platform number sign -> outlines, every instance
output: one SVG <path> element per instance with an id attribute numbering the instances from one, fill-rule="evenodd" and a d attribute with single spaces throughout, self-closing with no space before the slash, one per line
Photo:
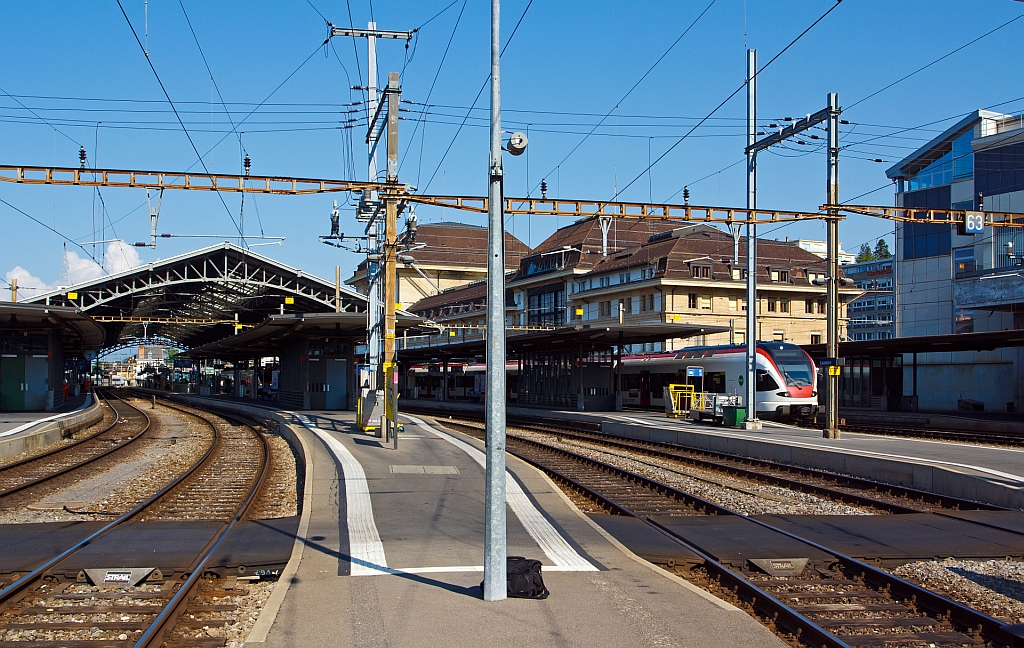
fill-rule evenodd
<path id="1" fill-rule="evenodd" d="M 703 377 L 703 367 L 688 367 L 686 371 L 688 377 Z"/>
<path id="2" fill-rule="evenodd" d="M 969 235 L 984 234 L 984 212 L 978 211 L 966 211 L 965 216 L 965 233 Z"/>

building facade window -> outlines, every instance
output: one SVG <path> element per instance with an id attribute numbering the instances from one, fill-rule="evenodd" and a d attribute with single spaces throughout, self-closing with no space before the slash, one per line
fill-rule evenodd
<path id="1" fill-rule="evenodd" d="M 820 333 L 810 333 L 810 344 L 821 344 L 822 337 Z"/>
<path id="2" fill-rule="evenodd" d="M 784 313 L 789 313 L 789 307 L 790 305 L 788 300 L 779 300 L 779 312 Z"/>
<path id="3" fill-rule="evenodd" d="M 688 309 L 698 309 L 698 296 L 694 293 L 690 293 L 688 296 Z"/>
<path id="4" fill-rule="evenodd" d="M 700 306 L 701 310 L 712 310 L 712 299 L 711 295 L 702 295 L 700 299 Z"/>
<path id="5" fill-rule="evenodd" d="M 772 299 L 767 300 L 767 312 L 777 312 L 777 304 L 776 300 Z"/>

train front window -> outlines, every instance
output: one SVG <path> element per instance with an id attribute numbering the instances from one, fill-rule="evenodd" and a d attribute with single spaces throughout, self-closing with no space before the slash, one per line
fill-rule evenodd
<path id="1" fill-rule="evenodd" d="M 798 348 L 788 348 L 774 349 L 770 348 L 768 351 L 786 382 L 787 386 L 804 387 L 814 385 L 813 367 L 806 353 Z"/>

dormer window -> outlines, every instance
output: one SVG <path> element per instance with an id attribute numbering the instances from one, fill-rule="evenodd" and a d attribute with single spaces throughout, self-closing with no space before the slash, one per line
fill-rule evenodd
<path id="1" fill-rule="evenodd" d="M 788 270 L 773 269 L 769 268 L 770 281 L 774 282 L 785 283 L 789 283 L 790 274 Z"/>
<path id="2" fill-rule="evenodd" d="M 695 265 L 691 264 L 690 269 L 692 278 L 701 278 L 710 279 L 712 275 L 711 267 L 707 265 Z"/>

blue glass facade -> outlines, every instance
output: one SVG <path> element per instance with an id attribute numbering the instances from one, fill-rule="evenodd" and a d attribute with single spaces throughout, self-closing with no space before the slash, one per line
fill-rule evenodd
<path id="1" fill-rule="evenodd" d="M 1024 190 L 1024 143 L 981 151 L 975 154 L 975 192 L 987 196 Z"/>
<path id="2" fill-rule="evenodd" d="M 907 260 L 951 254 L 951 226 L 931 223 L 904 223 L 901 236 L 902 246 L 901 260 Z M 903 206 L 942 209 L 951 209 L 951 190 L 949 184 L 924 190 L 905 192 L 903 196 Z"/>

